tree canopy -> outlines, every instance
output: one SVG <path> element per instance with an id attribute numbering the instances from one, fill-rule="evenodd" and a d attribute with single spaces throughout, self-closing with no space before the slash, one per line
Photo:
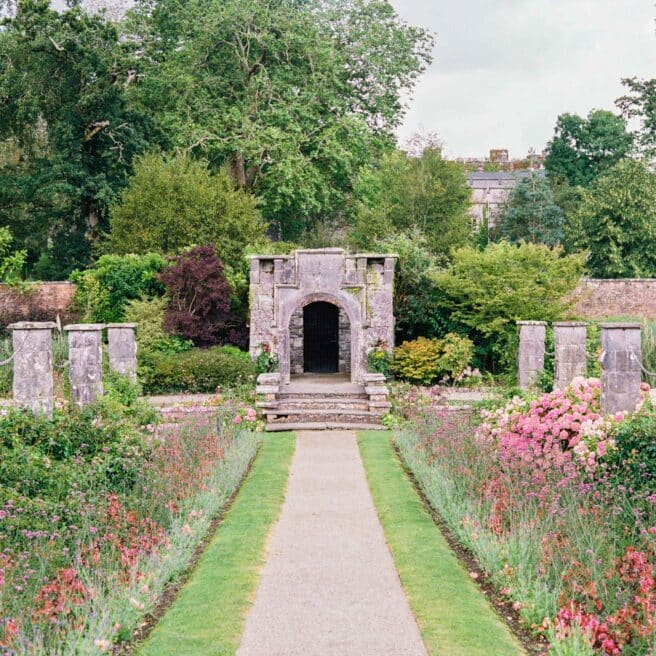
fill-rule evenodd
<path id="1" fill-rule="evenodd" d="M 565 113 L 558 117 L 553 138 L 549 143 L 545 166 L 550 175 L 563 178 L 571 185 L 587 186 L 601 173 L 608 169 L 625 157 L 631 151 L 633 144 L 633 137 L 627 130 L 624 120 L 611 112 L 603 110 L 592 110 L 586 118 L 574 114 Z"/>
<path id="2" fill-rule="evenodd" d="M 257 197 L 262 215 L 277 238 L 297 239 L 312 225 L 344 218 L 358 171 L 394 146 L 394 132 L 404 113 L 403 101 L 430 60 L 433 38 L 427 31 L 403 23 L 387 0 L 187 0 L 137 0 L 126 16 L 85 11 L 82 3 L 71 0 L 66 11 L 54 11 L 47 0 L 16 0 L 11 16 L 3 19 L 0 40 L 0 222 L 11 227 L 18 246 L 27 249 L 30 269 L 38 275 L 59 278 L 93 260 L 95 240 L 109 229 L 109 211 L 132 174 L 134 158 L 155 150 L 186 153 L 190 158 L 206 161 L 211 172 L 225 170 L 236 186 Z"/>
<path id="3" fill-rule="evenodd" d="M 238 185 L 261 197 L 263 214 L 279 238 L 296 239 L 313 222 L 342 210 L 356 172 L 376 153 L 388 148 L 403 114 L 402 95 L 407 92 L 430 59 L 432 37 L 425 31 L 402 23 L 387 0 L 287 0 L 271 1 L 211 0 L 139 0 L 129 27 L 143 46 L 143 77 L 132 93 L 133 101 L 154 117 L 168 141 L 167 146 L 180 147 L 206 158 L 213 167 L 225 165 Z"/>
<path id="4" fill-rule="evenodd" d="M 594 277 L 605 278 L 656 277 L 656 251 L 653 246 L 656 241 L 656 175 L 652 173 L 644 162 L 628 159 L 617 164 L 594 182 L 589 189 L 583 191 L 582 201 L 572 217 L 568 230 L 572 244 L 589 253 L 587 267 Z"/>
<path id="5" fill-rule="evenodd" d="M 18 242 L 27 246 L 32 261 L 41 256 L 41 274 L 57 277 L 64 275 L 76 266 L 88 263 L 91 256 L 90 242 L 107 226 L 107 208 L 116 191 L 124 184 L 132 157 L 144 147 L 149 118 L 129 105 L 126 94 L 134 79 L 135 60 L 128 45 L 121 42 L 117 28 L 100 16 L 92 16 L 77 6 L 61 13 L 51 9 L 47 0 L 19 0 L 13 18 L 4 20 L 0 36 L 0 144 L 5 153 L 13 148 L 15 157 L 0 159 L 0 221 L 11 227 Z"/>
<path id="6" fill-rule="evenodd" d="M 550 246 L 555 246 L 561 243 L 565 234 L 563 230 L 565 219 L 563 211 L 555 204 L 548 180 L 535 174 L 531 174 L 521 179 L 509 198 L 508 205 L 500 219 L 498 227 L 501 235 L 513 244 L 522 241 L 533 243 L 541 243 Z"/>
<path id="7" fill-rule="evenodd" d="M 411 157 L 400 150 L 384 155 L 378 166 L 366 168 L 361 173 L 356 185 L 356 195 L 358 203 L 352 237 L 358 248 L 369 248 L 378 240 L 389 237 L 393 232 L 409 234 L 415 229 L 424 235 L 426 248 L 442 263 L 448 261 L 451 249 L 468 244 L 472 237 L 472 220 L 468 213 L 471 194 L 464 169 L 460 164 L 443 159 L 438 149 L 428 147 L 420 157 Z"/>

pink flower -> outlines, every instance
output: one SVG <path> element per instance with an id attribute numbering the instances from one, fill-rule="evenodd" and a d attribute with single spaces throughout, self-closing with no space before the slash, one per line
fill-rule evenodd
<path id="1" fill-rule="evenodd" d="M 242 423 L 242 419 L 241 415 L 237 414 L 234 418 L 232 423 L 238 425 Z"/>

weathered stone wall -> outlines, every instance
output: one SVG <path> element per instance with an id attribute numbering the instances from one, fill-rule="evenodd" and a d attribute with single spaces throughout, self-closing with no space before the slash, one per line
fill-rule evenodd
<path id="1" fill-rule="evenodd" d="M 71 303 L 76 288 L 74 284 L 66 282 L 43 282 L 30 285 L 23 291 L 19 291 L 15 288 L 4 284 L 0 284 L 0 331 L 4 332 L 9 324 L 24 321 L 55 321 L 58 316 L 63 323 L 75 319 L 75 314 L 72 309 Z"/>
<path id="2" fill-rule="evenodd" d="M 583 319 L 601 319 L 621 316 L 646 318 L 656 320 L 656 279 L 638 279 L 610 280 L 588 279 L 581 282 L 574 295 L 576 301 L 571 312 L 571 316 Z"/>
<path id="3" fill-rule="evenodd" d="M 290 321 L 290 353 L 291 363 L 290 365 L 292 374 L 302 374 L 304 371 L 304 321 L 303 308 L 299 307 L 294 313 Z"/>
<path id="4" fill-rule="evenodd" d="M 347 315 L 342 308 L 340 309 L 339 316 L 339 373 L 348 373 L 351 369 L 351 338 L 350 323 Z"/>
<path id="5" fill-rule="evenodd" d="M 252 357 L 256 356 L 262 344 L 267 343 L 280 360 L 280 371 L 283 382 L 300 369 L 298 350 L 302 345 L 298 311 L 302 321 L 302 308 L 312 303 L 321 301 L 335 304 L 341 310 L 340 328 L 346 333 L 340 336 L 340 367 L 350 368 L 352 381 L 362 382 L 367 369 L 367 352 L 380 340 L 392 346 L 394 337 L 394 322 L 392 296 L 396 255 L 348 255 L 341 249 L 296 250 L 291 256 L 255 256 L 251 258 L 250 298 L 251 308 L 250 331 L 250 345 Z M 347 353 L 349 348 L 348 337 L 350 337 L 350 362 Z"/>

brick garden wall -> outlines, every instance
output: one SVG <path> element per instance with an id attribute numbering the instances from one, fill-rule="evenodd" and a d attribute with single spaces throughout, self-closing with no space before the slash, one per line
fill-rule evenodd
<path id="1" fill-rule="evenodd" d="M 0 283 L 0 331 L 4 331 L 7 325 L 17 321 L 54 321 L 58 316 L 63 323 L 75 318 L 75 314 L 71 309 L 71 303 L 75 290 L 75 285 L 67 282 L 44 282 L 31 285 L 23 291 Z"/>
<path id="2" fill-rule="evenodd" d="M 572 312 L 573 316 L 584 319 L 601 319 L 611 317 L 627 316 L 638 317 L 656 320 L 656 279 L 635 279 L 613 280 L 588 279 L 581 282 L 575 294 L 576 302 Z"/>

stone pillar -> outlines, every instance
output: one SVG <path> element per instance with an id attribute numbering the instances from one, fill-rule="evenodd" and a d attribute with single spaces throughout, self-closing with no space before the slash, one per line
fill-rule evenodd
<path id="1" fill-rule="evenodd" d="M 138 324 L 130 323 L 107 324 L 108 336 L 108 343 L 109 365 L 111 370 L 134 381 L 137 379 L 137 345 L 135 333 Z"/>
<path id="2" fill-rule="evenodd" d="M 640 400 L 642 352 L 641 347 L 641 323 L 605 323 L 601 326 L 601 346 L 602 350 L 601 361 L 602 368 L 601 399 L 602 413 L 611 414 L 622 411 L 634 412 Z"/>
<path id="3" fill-rule="evenodd" d="M 586 353 L 587 331 L 587 323 L 583 322 L 554 322 L 555 359 L 554 390 L 563 390 L 577 377 L 585 377 L 587 373 L 587 358 Z"/>
<path id="4" fill-rule="evenodd" d="M 546 336 L 546 322 L 536 321 L 519 321 L 517 323 L 520 329 L 520 339 L 518 359 L 518 386 L 522 389 L 528 389 L 536 384 L 544 369 L 545 346 Z"/>
<path id="5" fill-rule="evenodd" d="M 102 376 L 102 334 L 103 324 L 77 324 L 66 326 L 64 330 L 68 332 L 69 352 L 69 375 L 72 401 L 80 406 L 85 406 L 93 402 L 103 393 Z"/>
<path id="6" fill-rule="evenodd" d="M 12 332 L 13 354 L 13 394 L 14 402 L 19 406 L 28 408 L 36 414 L 43 414 L 51 418 L 54 406 L 53 390 L 54 386 L 53 379 L 52 331 L 57 325 L 52 322 L 20 322 L 7 326 Z"/>

